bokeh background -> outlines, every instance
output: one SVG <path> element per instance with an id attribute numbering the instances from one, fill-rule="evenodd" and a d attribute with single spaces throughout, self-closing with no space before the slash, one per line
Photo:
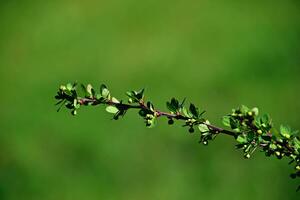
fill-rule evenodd
<path id="1" fill-rule="evenodd" d="M 47 1 L 29 0 L 1 0 L 0 5 L 0 158 L 0 199 L 7 200 L 89 200 L 100 199 L 111 200 L 210 199 L 251 200 L 300 199 L 295 190 L 300 181 L 288 178 L 293 166 L 287 166 L 288 160 L 280 161 L 266 157 L 258 151 L 251 160 L 244 160 L 241 152 L 234 149 L 235 142 L 227 136 L 221 136 L 208 146 L 199 145 L 197 134 L 191 135 L 178 124 L 172 127 L 166 126 L 166 120 L 160 120 L 156 129 L 147 129 L 135 112 L 129 112 L 125 118 L 116 122 L 100 107 L 81 109 L 77 117 L 73 117 L 66 110 L 56 113 L 54 96 L 59 85 L 74 81 L 98 85 L 105 82 L 116 97 L 124 97 L 125 90 L 146 88 L 146 95 L 158 107 L 165 108 L 165 102 L 171 97 L 186 98 L 207 111 L 206 116 L 217 125 L 221 125 L 219 118 L 241 104 L 260 107 L 261 111 L 271 114 L 276 125 L 288 124 L 295 129 L 300 129 L 300 93 L 300 0 L 254 0 L 250 1 L 168 0 L 110 0 L 51 0 Z"/>

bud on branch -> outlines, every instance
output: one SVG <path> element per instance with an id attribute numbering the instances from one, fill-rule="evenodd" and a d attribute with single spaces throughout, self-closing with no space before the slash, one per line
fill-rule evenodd
<path id="1" fill-rule="evenodd" d="M 168 112 L 164 112 L 156 109 L 150 101 L 145 101 L 144 90 L 125 92 L 128 98 L 126 103 L 112 96 L 107 87 L 103 83 L 97 92 L 89 83 L 87 86 L 81 84 L 81 93 L 77 88 L 77 83 L 72 84 L 68 83 L 67 85 L 61 85 L 55 97 L 58 101 L 59 108 L 58 111 L 64 106 L 71 111 L 72 115 L 76 115 L 78 109 L 83 106 L 94 106 L 102 104 L 106 106 L 106 111 L 113 114 L 113 119 L 117 120 L 125 115 L 128 110 L 133 109 L 137 109 L 139 114 L 144 120 L 146 127 L 150 128 L 155 126 L 157 119 L 161 117 L 167 117 L 169 125 L 173 125 L 175 121 L 183 121 L 183 126 L 188 128 L 189 133 L 194 133 L 197 128 L 199 131 L 199 143 L 206 145 L 220 134 L 232 136 L 237 142 L 236 148 L 242 150 L 245 158 L 249 159 L 254 152 L 258 149 L 264 152 L 266 156 L 274 156 L 280 159 L 285 157 L 290 159 L 290 164 L 295 164 L 295 171 L 290 175 L 292 179 L 300 177 L 300 139 L 298 133 L 287 126 L 281 125 L 279 130 L 273 129 L 273 123 L 268 114 L 260 115 L 258 108 L 254 108 L 250 109 L 246 106 L 242 106 L 236 109 L 233 109 L 231 113 L 223 117 L 222 123 L 231 130 L 228 130 L 211 124 L 204 116 L 205 111 L 201 110 L 191 103 L 185 107 L 185 99 L 181 102 L 173 97 L 166 105 Z"/>

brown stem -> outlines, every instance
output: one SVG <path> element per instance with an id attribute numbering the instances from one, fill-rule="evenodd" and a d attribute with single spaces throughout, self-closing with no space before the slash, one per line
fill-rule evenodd
<path id="1" fill-rule="evenodd" d="M 106 104 L 107 105 L 113 105 L 117 107 L 121 107 L 126 110 L 131 109 L 141 109 L 150 110 L 144 103 L 142 100 L 139 104 L 140 105 L 135 105 L 119 103 L 111 101 L 112 100 L 104 101 L 100 101 L 94 98 L 81 98 L 77 101 L 82 105 L 84 105 L 88 103 L 92 103 L 92 105 Z M 207 125 L 207 127 L 217 133 L 220 133 L 231 136 L 236 137 L 236 133 L 232 131 L 227 130 L 207 123 L 202 121 L 198 121 L 197 124 L 203 124 Z M 183 115 L 179 113 L 173 114 L 174 113 L 164 112 L 159 110 L 155 110 L 156 115 L 157 113 L 157 117 L 159 117 L 164 116 L 168 118 L 173 118 L 179 120 L 187 120 L 191 118 L 184 116 Z"/>

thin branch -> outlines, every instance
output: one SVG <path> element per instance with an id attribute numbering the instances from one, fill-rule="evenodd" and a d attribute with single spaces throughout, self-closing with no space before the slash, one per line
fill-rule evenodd
<path id="1" fill-rule="evenodd" d="M 137 105 L 125 104 L 111 101 L 106 101 L 102 102 L 94 98 L 80 98 L 78 102 L 82 105 L 88 104 L 86 103 L 91 103 L 94 105 L 104 104 L 108 105 L 117 106 L 115 107 L 121 106 L 125 109 L 144 109 L 150 111 L 150 109 L 143 103 L 145 102 L 140 102 L 139 105 Z M 236 137 L 236 133 L 232 131 L 227 130 L 207 123 L 206 122 L 198 121 L 197 124 L 204 124 L 208 126 L 209 128 L 217 133 L 220 133 L 231 136 Z M 157 117 L 165 116 L 165 117 L 169 118 L 173 118 L 177 120 L 187 120 L 191 118 L 189 118 L 180 114 L 175 114 L 167 112 L 164 112 L 157 109 L 155 109 L 154 112 L 157 113 Z"/>

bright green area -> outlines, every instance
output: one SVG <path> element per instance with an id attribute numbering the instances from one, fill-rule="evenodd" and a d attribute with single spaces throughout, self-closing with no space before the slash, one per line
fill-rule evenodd
<path id="1" fill-rule="evenodd" d="M 165 108 L 165 103 L 170 97 L 186 98 L 205 110 L 210 121 L 220 125 L 222 116 L 241 104 L 258 107 L 272 116 L 277 127 L 286 123 L 295 129 L 300 129 L 300 93 L 300 4 L 298 0 L 230 1 L 188 0 L 182 1 L 160 0 L 116 0 L 106 1 L 80 0 L 22 1 L 10 0 L 0 2 L 0 87 L 1 91 L 0 112 L 0 200 L 92 200 L 96 199 L 115 200 L 197 199 L 260 200 L 298 199 L 299 195 L 295 190 L 300 181 L 288 178 L 293 166 L 288 166 L 288 160 L 281 161 L 269 158 L 258 152 L 249 160 L 244 160 L 242 153 L 234 149 L 235 140 L 227 136 L 221 136 L 208 146 L 199 145 L 197 134 L 192 135 L 178 124 L 169 127 L 166 120 L 160 120 L 156 129 L 146 129 L 143 122 L 134 112 L 130 112 L 124 119 L 117 121 L 110 120 L 111 116 L 101 107 L 81 109 L 77 118 L 64 111 L 56 113 L 54 95 L 60 84 L 76 80 L 97 86 L 104 81 L 116 97 L 125 97 L 125 90 L 146 87 L 146 95 L 158 107 Z"/>

